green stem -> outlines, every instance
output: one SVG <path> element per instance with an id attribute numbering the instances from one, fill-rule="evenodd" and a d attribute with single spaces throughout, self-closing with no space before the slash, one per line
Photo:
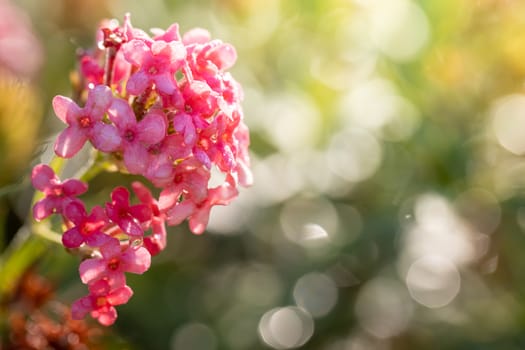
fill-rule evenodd
<path id="1" fill-rule="evenodd" d="M 32 233 L 38 236 L 51 242 L 58 243 L 56 244 L 62 245 L 62 235 L 50 229 L 47 225 L 42 224 L 32 225 Z"/>
<path id="2" fill-rule="evenodd" d="M 0 296 L 6 296 L 11 295 L 19 280 L 22 275 L 28 268 L 34 264 L 36 260 L 44 254 L 49 245 L 49 241 L 42 239 L 38 236 L 32 234 L 30 230 L 27 226 L 23 226 L 18 232 L 16 236 L 7 249 L 0 260 Z"/>

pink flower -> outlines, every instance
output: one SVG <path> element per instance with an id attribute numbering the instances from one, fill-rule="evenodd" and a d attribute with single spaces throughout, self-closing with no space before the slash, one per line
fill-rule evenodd
<path id="1" fill-rule="evenodd" d="M 118 240 L 113 239 L 100 247 L 101 258 L 93 258 L 84 260 L 79 267 L 79 271 L 82 282 L 89 285 L 102 279 L 107 281 L 112 288 L 116 288 L 122 286 L 125 282 L 124 272 L 128 272 L 137 274 L 141 274 L 149 269 L 151 262 L 151 256 L 147 249 L 141 246 L 136 247 L 129 245 L 123 250 Z"/>
<path id="2" fill-rule="evenodd" d="M 199 80 L 194 80 L 190 83 L 186 84 L 182 87 L 182 94 L 185 101 L 185 108 L 189 114 L 198 116 L 203 119 L 207 119 L 213 116 L 217 111 L 219 107 L 219 103 L 220 95 L 211 89 L 207 83 Z"/>
<path id="3" fill-rule="evenodd" d="M 33 168 L 31 177 L 34 188 L 44 193 L 45 197 L 36 203 L 33 208 L 33 216 L 36 221 L 40 221 L 55 213 L 62 213 L 65 207 L 72 202 L 79 201 L 76 197 L 86 192 L 88 187 L 85 183 L 75 179 L 69 179 L 63 182 L 57 177 L 52 169 L 48 165 L 40 164 Z"/>
<path id="4" fill-rule="evenodd" d="M 89 286 L 90 294 L 75 301 L 72 305 L 71 310 L 73 319 L 83 319 L 87 313 L 90 313 L 93 318 L 97 319 L 100 324 L 107 326 L 113 325 L 117 317 L 117 313 L 114 306 L 127 303 L 133 294 L 133 292 L 130 287 L 126 285 L 112 290 L 107 282 L 108 281 L 101 280 Z"/>
<path id="5" fill-rule="evenodd" d="M 157 187 L 163 187 L 171 183 L 174 175 L 174 164 L 181 159 L 186 158 L 191 155 L 191 148 L 185 143 L 182 135 L 178 134 L 172 134 L 166 136 L 162 141 L 156 144 L 149 146 L 147 150 L 148 156 L 147 166 L 143 175 Z"/>
<path id="6" fill-rule="evenodd" d="M 102 122 L 103 117 L 111 103 L 113 97 L 110 88 L 102 85 L 98 85 L 88 93 L 88 98 L 85 107 L 81 108 L 73 101 L 69 98 L 62 96 L 56 96 L 53 100 L 53 108 L 58 118 L 69 126 L 59 134 L 55 143 L 55 153 L 59 156 L 65 158 L 71 158 L 78 152 L 89 138 L 92 138 L 92 142 L 95 147 L 105 152 L 113 152 L 119 144 L 115 142 L 116 131 L 114 126 Z"/>
<path id="7" fill-rule="evenodd" d="M 137 122 L 135 115 L 129 104 L 125 101 L 121 99 L 115 99 L 108 110 L 109 117 L 114 122 L 118 129 L 120 142 L 120 147 L 123 151 L 124 164 L 130 173 L 137 174 L 142 174 L 146 168 L 148 157 L 147 147 L 158 143 L 162 141 L 166 134 L 166 117 L 159 111 L 151 111 L 139 122 Z"/>
<path id="8" fill-rule="evenodd" d="M 185 219 L 189 217 L 189 226 L 191 231 L 195 234 L 202 234 L 207 226 L 211 209 L 214 205 L 228 205 L 233 199 L 237 197 L 238 193 L 232 177 L 228 176 L 225 183 L 217 187 L 207 190 L 208 195 L 205 199 L 199 202 L 194 201 L 191 197 L 184 198 L 182 201 L 176 203 L 166 211 L 169 225 L 178 225 Z"/>
<path id="9" fill-rule="evenodd" d="M 135 39 L 123 45 L 122 49 L 126 60 L 133 65 L 139 68 L 137 72 L 131 75 L 127 83 L 127 90 L 130 94 L 139 95 L 151 84 L 155 84 L 156 90 L 166 94 L 172 94 L 177 87 L 174 77 L 174 73 L 182 67 L 186 53 L 184 46 L 180 41 L 175 41 L 167 42 L 163 40 L 153 41 L 149 46 L 145 41 Z"/>
<path id="10" fill-rule="evenodd" d="M 133 190 L 140 201 L 151 209 L 152 213 L 151 228 L 152 226 L 152 235 L 144 237 L 144 245 L 151 255 L 156 255 L 166 247 L 166 229 L 165 225 L 166 217 L 164 213 L 160 211 L 157 201 L 153 197 L 149 189 L 140 182 L 136 181 L 131 184 L 133 189 Z"/>
<path id="11" fill-rule="evenodd" d="M 76 225 L 63 233 L 62 240 L 63 245 L 68 248 L 77 248 L 83 243 L 93 247 L 97 247 L 107 243 L 111 240 L 115 240 L 115 239 L 101 231 L 108 222 L 103 208 L 99 206 L 95 206 L 92 210 L 92 214 L 88 215 L 84 206 L 82 203 L 74 202 L 68 204 L 64 210 L 64 216 Z"/>
<path id="12" fill-rule="evenodd" d="M 238 196 L 238 191 L 234 185 L 232 179 L 228 180 L 225 183 L 208 191 L 208 197 L 202 202 L 198 204 L 189 219 L 189 226 L 191 231 L 196 234 L 200 234 L 203 233 L 208 224 L 211 208 L 216 205 L 227 205 Z"/>
<path id="13" fill-rule="evenodd" d="M 106 203 L 106 213 L 109 219 L 120 227 L 128 235 L 136 237 L 141 237 L 144 233 L 143 224 L 147 225 L 151 219 L 152 216 L 151 209 L 147 206 L 143 204 L 139 204 L 130 206 L 129 199 L 129 193 L 127 189 L 123 187 L 118 187 L 112 191 L 111 196 L 112 200 L 111 203 Z"/>
<path id="14" fill-rule="evenodd" d="M 161 210 L 165 210 L 175 205 L 179 200 L 181 196 L 190 197 L 192 201 L 199 203 L 207 197 L 207 187 L 211 174 L 199 161 L 194 158 L 188 158 L 176 166 L 173 180 L 171 184 L 162 190 L 159 200 L 159 205 Z"/>
<path id="15" fill-rule="evenodd" d="M 167 42 L 178 41 L 179 43 L 182 39 L 179 32 L 179 25 L 176 23 L 171 24 L 168 29 L 164 31 L 160 29 L 156 28 L 151 29 L 152 33 L 155 34 L 154 40 L 156 41 L 160 41 L 161 40 Z"/>
<path id="16" fill-rule="evenodd" d="M 233 66 L 237 58 L 236 50 L 231 45 L 218 40 L 213 40 L 205 42 L 206 36 L 201 32 L 195 32 L 191 31 L 183 36 L 183 40 L 186 44 L 188 64 L 191 70 L 191 74 L 194 79 L 206 81 L 212 89 L 219 92 L 222 86 L 223 74 L 226 70 Z"/>
<path id="17" fill-rule="evenodd" d="M 101 66 L 98 58 L 93 56 L 93 54 L 89 53 L 85 53 L 80 56 L 79 63 L 79 68 L 80 72 L 85 79 L 87 84 L 93 84 L 98 85 L 103 83 L 104 74 L 104 70 Z"/>
<path id="18" fill-rule="evenodd" d="M 237 54 L 233 46 L 218 40 L 212 40 L 208 31 L 197 27 L 180 37 L 178 24 L 171 25 L 167 30 L 152 29 L 152 37 L 142 30 L 133 28 L 128 13 L 121 26 L 115 21 L 104 21 L 97 32 L 98 47 L 79 56 L 80 81 L 75 85 L 77 96 L 87 96 L 85 107 L 80 107 L 68 97 L 56 96 L 53 101 L 54 113 L 67 125 L 55 141 L 55 154 L 66 159 L 72 157 L 89 141 L 96 150 L 95 167 L 107 168 L 114 162 L 115 168 L 148 180 L 149 184 L 137 181 L 132 183 L 132 189 L 140 204 L 130 204 L 130 191 L 123 187 L 113 188 L 110 201 L 103 206 L 94 206 L 90 213 L 76 196 L 87 191 L 87 185 L 77 180 L 60 181 L 51 168 L 42 164 L 35 167 L 32 176 L 33 186 L 43 192 L 46 197 L 35 204 L 33 214 L 38 221 L 56 212 L 61 214 L 66 229 L 62 237 L 62 244 L 69 249 L 85 245 L 91 247 L 92 256 L 80 263 L 79 272 L 82 282 L 88 285 L 89 294 L 75 301 L 72 307 L 73 318 L 81 318 L 89 313 L 103 325 L 112 325 L 118 316 L 115 306 L 126 303 L 133 293 L 126 283 L 126 273 L 142 274 L 150 267 L 151 257 L 165 249 L 167 241 L 166 225 L 177 225 L 188 219 L 190 230 L 197 235 L 203 233 L 208 223 L 210 212 L 215 205 L 228 205 L 238 194 L 237 185 L 249 185 L 253 181 L 249 166 L 249 137 L 241 109 L 242 89 L 227 70 L 236 62 Z M 225 179 L 221 185 L 210 188 L 211 170 L 218 170 Z M 155 186 L 160 193 L 157 201 L 149 186 Z M 99 168 L 88 168 L 89 174 Z"/>

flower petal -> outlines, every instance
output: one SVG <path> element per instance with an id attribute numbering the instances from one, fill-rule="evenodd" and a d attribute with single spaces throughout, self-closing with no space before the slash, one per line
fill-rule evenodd
<path id="1" fill-rule="evenodd" d="M 120 147 L 122 140 L 116 127 L 112 125 L 103 123 L 104 122 L 99 122 L 94 125 L 90 134 L 90 138 L 91 142 L 95 148 L 103 152 L 109 153 L 116 151 Z"/>
<path id="2" fill-rule="evenodd" d="M 84 318 L 93 308 L 93 305 L 91 296 L 85 296 L 75 301 L 71 306 L 71 312 L 72 318 L 76 320 L 80 320 Z"/>
<path id="3" fill-rule="evenodd" d="M 140 67 L 143 63 L 145 59 L 150 52 L 150 50 L 146 44 L 146 43 L 141 40 L 136 40 L 134 39 L 122 45 L 121 49 L 124 54 L 125 59 L 130 63 L 136 66 Z"/>
<path id="4" fill-rule="evenodd" d="M 195 205 L 192 201 L 186 200 L 180 203 L 179 203 L 168 210 L 167 215 L 167 220 L 170 226 L 177 225 L 181 223 L 195 211 Z"/>
<path id="5" fill-rule="evenodd" d="M 153 79 L 155 83 L 157 90 L 163 93 L 168 94 L 172 94 L 176 89 L 176 83 L 174 78 L 170 72 L 169 71 L 165 73 L 153 76 Z"/>
<path id="6" fill-rule="evenodd" d="M 140 222 L 143 223 L 151 220 L 152 214 L 151 208 L 147 205 L 143 204 L 139 204 L 129 207 L 129 213 Z"/>
<path id="7" fill-rule="evenodd" d="M 138 136 L 140 141 L 145 143 L 151 145 L 158 143 L 162 141 L 166 134 L 166 122 L 165 118 L 163 114 L 158 112 L 149 112 L 138 124 Z"/>
<path id="8" fill-rule="evenodd" d="M 133 217 L 129 216 L 130 217 L 121 218 L 118 223 L 119 227 L 128 235 L 138 237 L 143 236 L 144 232 L 142 228 Z"/>
<path id="9" fill-rule="evenodd" d="M 100 121 L 103 117 L 106 112 L 112 101 L 113 97 L 111 90 L 108 86 L 104 85 L 99 85 L 92 89 L 88 91 L 88 98 L 86 104 L 85 109 L 89 114 L 92 118 L 92 120 Z"/>
<path id="10" fill-rule="evenodd" d="M 129 191 L 124 187 L 121 186 L 114 189 L 111 194 L 111 198 L 113 202 L 117 205 L 122 206 L 128 206 L 129 204 Z"/>
<path id="11" fill-rule="evenodd" d="M 67 179 L 62 185 L 62 189 L 64 194 L 68 196 L 75 196 L 80 195 L 86 192 L 88 188 L 87 184 L 77 179 Z"/>
<path id="12" fill-rule="evenodd" d="M 53 202 L 48 198 L 44 198 L 36 203 L 33 207 L 33 217 L 36 221 L 40 221 L 46 218 L 54 213 L 53 208 L 54 210 Z"/>
<path id="13" fill-rule="evenodd" d="M 180 41 L 181 39 L 179 32 L 179 27 L 178 23 L 174 23 L 164 32 L 153 38 L 156 40 L 162 40 L 167 42 L 174 41 Z"/>
<path id="14" fill-rule="evenodd" d="M 112 240 L 116 240 L 116 239 L 100 231 L 94 231 L 89 235 L 85 237 L 85 240 L 86 244 L 92 247 L 99 247 L 104 245 L 108 243 Z"/>
<path id="15" fill-rule="evenodd" d="M 120 257 L 121 253 L 121 247 L 120 243 L 117 239 L 113 239 L 109 241 L 108 242 L 108 243 L 100 247 L 100 251 L 104 259 L 110 259 L 116 257 Z"/>
<path id="16" fill-rule="evenodd" d="M 166 187 L 160 194 L 158 205 L 160 210 L 163 211 L 172 207 L 177 203 L 182 192 L 182 187 L 173 185 L 173 186 Z"/>
<path id="17" fill-rule="evenodd" d="M 79 266 L 79 272 L 81 280 L 85 284 L 89 284 L 94 281 L 99 280 L 106 272 L 107 267 L 104 259 L 96 258 L 88 259 L 81 262 Z"/>
<path id="18" fill-rule="evenodd" d="M 84 131 L 75 126 L 69 126 L 60 133 L 57 138 L 55 144 L 54 149 L 56 154 L 61 157 L 66 158 L 71 158 L 80 150 L 87 140 L 87 137 Z"/>
<path id="19" fill-rule="evenodd" d="M 72 228 L 64 232 L 62 236 L 62 241 L 63 245 L 67 248 L 78 248 L 84 241 L 84 237 L 80 232 L 77 226 Z"/>
<path id="20" fill-rule="evenodd" d="M 45 164 L 38 164 L 33 168 L 31 176 L 32 183 L 35 188 L 40 191 L 44 191 L 45 189 L 49 187 L 51 181 L 58 182 L 58 178 L 55 174 L 52 168 Z"/>
<path id="21" fill-rule="evenodd" d="M 130 144 L 125 148 L 123 156 L 124 158 L 124 163 L 129 172 L 133 174 L 143 174 L 147 165 L 148 155 L 147 149 L 139 143 Z"/>
<path id="22" fill-rule="evenodd" d="M 140 201 L 145 204 L 152 205 L 154 201 L 154 199 L 149 189 L 142 183 L 138 181 L 134 181 L 132 184 L 132 188 L 135 194 Z"/>
<path id="23" fill-rule="evenodd" d="M 151 262 L 151 256 L 147 249 L 143 247 L 136 248 L 138 249 L 128 248 L 121 256 L 121 264 L 123 264 L 123 269 L 127 272 L 138 274 L 142 274 L 149 269 Z"/>
<path id="24" fill-rule="evenodd" d="M 231 68 L 234 64 L 237 58 L 237 54 L 233 46 L 225 43 L 220 43 L 222 44 L 216 46 L 212 48 L 207 52 L 206 57 L 210 60 L 216 65 L 218 69 L 223 71 Z"/>
<path id="25" fill-rule="evenodd" d="M 84 222 L 87 215 L 86 209 L 85 209 L 84 205 L 80 202 L 72 201 L 66 206 L 64 210 L 64 214 L 66 218 L 73 222 L 75 225 L 79 225 L 83 222 Z"/>
<path id="26" fill-rule="evenodd" d="M 117 317 L 117 313 L 116 309 L 112 306 L 109 306 L 97 311 L 96 313 L 92 311 L 92 317 L 94 313 L 96 315 L 95 317 L 101 325 L 107 326 L 111 326 L 116 321 Z"/>
<path id="27" fill-rule="evenodd" d="M 74 101 L 67 97 L 58 95 L 53 98 L 52 103 L 53 108 L 58 118 L 62 121 L 67 124 L 72 124 L 82 112 L 81 109 Z"/>
<path id="28" fill-rule="evenodd" d="M 147 87 L 149 83 L 150 85 L 150 77 L 143 71 L 138 71 L 129 78 L 126 85 L 126 89 L 130 94 L 135 95 L 140 95 Z"/>
<path id="29" fill-rule="evenodd" d="M 122 304 L 127 303 L 133 294 L 133 292 L 130 287 L 126 285 L 111 292 L 107 297 L 107 301 L 112 305 L 118 305 Z"/>
<path id="30" fill-rule="evenodd" d="M 193 233 L 198 235 L 203 233 L 208 223 L 209 219 L 210 212 L 211 206 L 204 206 L 192 214 L 189 220 L 189 225 L 190 229 Z"/>
<path id="31" fill-rule="evenodd" d="M 120 99 L 113 99 L 108 111 L 109 118 L 115 123 L 120 132 L 125 132 L 126 129 L 134 127 L 136 124 L 136 119 L 133 111 L 127 101 Z"/>

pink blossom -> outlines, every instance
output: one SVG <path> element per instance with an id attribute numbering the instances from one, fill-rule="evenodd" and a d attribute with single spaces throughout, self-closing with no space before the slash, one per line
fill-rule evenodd
<path id="1" fill-rule="evenodd" d="M 160 29 L 156 28 L 151 29 L 151 30 L 155 35 L 154 39 L 155 41 L 159 41 L 161 40 L 167 42 L 178 41 L 179 43 L 182 39 L 179 32 L 179 25 L 176 23 L 171 24 L 168 29 L 164 31 Z"/>
<path id="2" fill-rule="evenodd" d="M 105 124 L 102 120 L 112 100 L 112 94 L 111 89 L 103 85 L 99 85 L 88 92 L 88 98 L 85 107 L 81 108 L 73 101 L 69 98 L 62 96 L 56 96 L 53 100 L 53 108 L 58 118 L 69 126 L 60 133 L 55 142 L 55 153 L 59 156 L 65 158 L 71 158 L 79 151 L 87 140 L 92 136 L 93 145 L 97 148 L 105 152 L 110 152 L 115 150 L 118 145 L 115 141 L 116 129 L 111 125 Z"/>
<path id="3" fill-rule="evenodd" d="M 81 74 L 85 79 L 85 84 L 91 84 L 98 85 L 103 83 L 104 73 L 104 68 L 100 65 L 99 58 L 94 56 L 94 53 L 84 53 L 80 56 L 79 63 L 79 69 Z"/>
<path id="4" fill-rule="evenodd" d="M 174 74 L 183 64 L 186 53 L 184 46 L 180 41 L 175 41 L 167 42 L 163 40 L 153 41 L 149 46 L 145 41 L 135 39 L 123 45 L 122 50 L 127 61 L 133 65 L 139 68 L 137 72 L 131 75 L 127 83 L 127 90 L 130 94 L 139 95 L 151 84 L 155 84 L 156 89 L 160 92 L 167 94 L 171 94 L 177 88 Z"/>
<path id="5" fill-rule="evenodd" d="M 125 101 L 121 99 L 114 99 L 108 111 L 109 117 L 114 122 L 118 129 L 120 142 L 120 147 L 123 151 L 124 164 L 130 173 L 137 174 L 142 174 L 146 168 L 148 156 L 147 147 L 162 141 L 166 134 L 166 117 L 159 111 L 151 111 L 139 122 L 137 122 L 135 115 L 129 104 Z"/>
<path id="6" fill-rule="evenodd" d="M 197 235 L 203 233 L 208 223 L 210 212 L 215 205 L 228 205 L 238 194 L 237 185 L 248 186 L 253 180 L 249 167 L 249 136 L 241 108 L 242 89 L 227 70 L 235 63 L 237 56 L 234 47 L 219 40 L 212 40 L 209 32 L 198 27 L 180 37 L 178 24 L 174 23 L 167 30 L 153 29 L 151 37 L 143 31 L 132 27 L 128 13 L 121 25 L 114 21 L 101 23 L 97 36 L 98 47 L 79 57 L 81 81 L 76 92 L 81 96 L 88 92 L 87 100 L 83 108 L 68 98 L 58 95 L 53 101 L 54 112 L 67 126 L 55 141 L 55 152 L 59 157 L 72 158 L 88 140 L 97 151 L 95 166 L 115 162 L 115 168 L 144 178 L 150 183 L 132 182 L 132 188 L 140 204 L 130 204 L 130 192 L 124 187 L 113 188 L 110 199 L 104 207 L 96 206 L 88 213 L 84 204 L 75 197 L 87 190 L 87 185 L 77 180 L 60 181 L 49 167 L 42 165 L 35 167 L 32 178 L 34 187 L 44 192 L 45 198 L 35 204 L 33 215 L 38 221 L 55 212 L 61 213 L 66 228 L 62 240 L 65 247 L 76 248 L 84 244 L 93 247 L 93 255 L 79 265 L 80 279 L 89 287 L 89 295 L 74 302 L 72 309 L 74 318 L 83 318 L 88 312 L 102 324 L 109 325 L 115 322 L 117 315 L 115 307 L 128 301 L 133 292 L 126 284 L 126 272 L 141 274 L 150 267 L 152 256 L 165 249 L 167 242 L 166 224 L 175 226 L 188 219 L 190 230 Z M 210 188 L 211 169 L 220 171 L 225 178 L 224 184 Z M 160 193 L 157 201 L 149 186 L 155 186 Z"/>
<path id="7" fill-rule="evenodd" d="M 191 70 L 191 74 L 194 79 L 206 81 L 212 89 L 220 92 L 223 78 L 223 73 L 235 63 L 237 56 L 235 49 L 229 44 L 224 43 L 219 40 L 212 40 L 204 43 L 205 36 L 200 33 L 195 32 L 182 37 L 189 43 L 186 46 L 188 54 L 187 56 L 188 64 Z"/>
<path id="8" fill-rule="evenodd" d="M 72 305 L 71 310 L 73 319 L 83 319 L 87 313 L 90 313 L 93 318 L 97 319 L 99 323 L 106 326 L 110 326 L 116 321 L 117 313 L 114 306 L 127 303 L 133 294 L 133 292 L 130 287 L 126 285 L 112 290 L 107 281 L 101 280 L 96 283 L 89 285 L 90 294 L 75 301 Z"/>
<path id="9" fill-rule="evenodd" d="M 148 154 L 148 160 L 144 175 L 148 179 L 157 187 L 165 187 L 172 181 L 174 174 L 174 164 L 182 159 L 184 159 L 191 155 L 191 148 L 185 143 L 182 135 L 178 134 L 172 134 L 167 136 L 159 143 L 149 146 L 147 150 Z"/>
<path id="10" fill-rule="evenodd" d="M 141 246 L 136 247 L 129 245 L 123 250 L 118 240 L 113 239 L 100 247 L 101 258 L 98 257 L 84 260 L 79 267 L 79 272 L 82 282 L 86 284 L 91 284 L 102 279 L 106 280 L 112 288 L 120 286 L 119 282 L 125 282 L 124 273 L 127 272 L 141 274 L 149 269 L 151 262 L 151 256 L 147 249 Z"/>
<path id="11" fill-rule="evenodd" d="M 175 225 L 179 224 L 185 219 L 189 217 L 189 226 L 191 231 L 195 234 L 202 234 L 207 226 L 211 209 L 214 205 L 228 205 L 238 195 L 238 191 L 234 185 L 234 181 L 230 176 L 225 183 L 217 187 L 207 190 L 208 196 L 200 202 L 194 201 L 191 197 L 185 198 L 170 208 L 166 212 L 170 225 Z"/>
<path id="12" fill-rule="evenodd" d="M 165 213 L 160 210 L 157 200 L 154 199 L 149 189 L 140 182 L 136 181 L 132 183 L 132 188 L 139 200 L 150 208 L 152 212 L 152 218 L 151 222 L 152 232 L 151 236 L 144 237 L 144 245 L 151 255 L 156 255 L 166 247 L 166 229 L 165 225 L 166 217 Z"/>
<path id="13" fill-rule="evenodd" d="M 37 202 L 33 208 L 33 216 L 35 220 L 40 221 L 55 213 L 62 213 L 65 207 L 72 202 L 79 201 L 76 197 L 86 192 L 88 188 L 86 184 L 76 179 L 68 179 L 63 182 L 57 177 L 52 169 L 48 165 L 40 164 L 33 168 L 31 177 L 34 188 L 44 193 L 45 197 Z"/>
<path id="14" fill-rule="evenodd" d="M 207 195 L 207 187 L 211 174 L 199 161 L 194 158 L 188 158 L 176 166 L 173 180 L 171 184 L 163 189 L 160 195 L 159 204 L 161 210 L 165 210 L 175 205 L 179 200 L 182 194 L 185 197 L 191 197 L 191 200 L 198 203 L 205 199 Z"/>
<path id="15" fill-rule="evenodd" d="M 152 41 L 152 40 L 148 34 L 144 31 L 143 30 L 138 28 L 134 28 L 131 23 L 131 15 L 127 12 L 124 17 L 124 22 L 122 26 L 122 29 L 128 42 L 134 39 L 139 39 L 145 41 Z"/>
<path id="16" fill-rule="evenodd" d="M 205 201 L 202 202 L 197 205 L 196 209 L 190 217 L 189 222 L 189 226 L 191 231 L 196 234 L 200 234 L 203 233 L 208 223 L 211 208 L 216 205 L 227 205 L 238 196 L 238 191 L 234 185 L 232 180 L 230 179 L 223 184 L 208 191 L 208 196 Z"/>
<path id="17" fill-rule="evenodd" d="M 191 83 L 185 84 L 182 88 L 182 94 L 185 101 L 185 108 L 188 113 L 198 116 L 203 119 L 208 119 L 214 115 L 219 107 L 219 103 L 220 95 L 211 89 L 209 85 L 205 82 L 197 80 L 193 80 Z"/>
<path id="18" fill-rule="evenodd" d="M 127 234 L 134 237 L 143 236 L 144 232 L 143 225 L 149 224 L 152 214 L 150 208 L 144 204 L 130 205 L 129 200 L 129 193 L 127 189 L 123 187 L 117 187 L 112 191 L 111 196 L 112 201 L 110 203 L 106 203 L 106 213 L 109 219 L 116 224 Z"/>
<path id="19" fill-rule="evenodd" d="M 77 248 L 83 243 L 93 247 L 97 247 L 107 243 L 111 240 L 115 239 L 101 231 L 108 222 L 103 208 L 99 206 L 94 207 L 90 215 L 88 215 L 84 206 L 82 203 L 74 202 L 68 204 L 64 210 L 64 216 L 73 223 L 76 225 L 63 233 L 62 240 L 64 246 L 68 248 Z"/>

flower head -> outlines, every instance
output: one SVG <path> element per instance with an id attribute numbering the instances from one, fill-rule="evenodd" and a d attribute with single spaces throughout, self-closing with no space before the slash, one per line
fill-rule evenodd
<path id="1" fill-rule="evenodd" d="M 147 86 L 153 84 L 158 91 L 167 94 L 171 94 L 176 88 L 176 82 L 174 78 L 174 73 L 182 67 L 186 53 L 184 45 L 179 41 L 173 41 L 167 42 L 163 40 L 159 40 L 149 43 L 145 41 L 135 39 L 123 45 L 123 51 L 125 59 L 134 66 L 138 67 L 138 71 L 131 75 L 127 83 L 127 90 L 130 94 L 139 95 L 146 90 Z"/>
<path id="2" fill-rule="evenodd" d="M 99 206 L 94 207 L 90 215 L 88 215 L 84 206 L 81 202 L 73 202 L 68 204 L 64 211 L 64 217 L 76 225 L 66 231 L 65 231 L 62 237 L 62 241 L 65 247 L 70 248 L 76 248 L 85 243 L 92 247 L 97 247 L 107 243 L 115 239 L 101 231 L 108 222 L 108 221 L 103 208 Z"/>
<path id="3" fill-rule="evenodd" d="M 72 305 L 71 310 L 73 319 L 83 319 L 87 313 L 90 313 L 92 317 L 98 320 L 100 324 L 107 326 L 113 325 L 117 317 L 117 312 L 114 306 L 127 303 L 133 294 L 133 292 L 129 286 L 125 285 L 115 289 L 111 289 L 107 281 L 101 280 L 89 286 L 90 294 L 75 301 Z"/>
<path id="4" fill-rule="evenodd" d="M 72 202 L 78 201 L 76 197 L 86 192 L 88 188 L 86 184 L 76 179 L 69 179 L 62 182 L 60 180 L 49 166 L 44 164 L 39 164 L 33 168 L 31 178 L 34 188 L 44 193 L 45 197 L 37 202 L 33 208 L 33 216 L 35 220 L 40 221 L 55 213 L 62 213 L 65 207 Z"/>
<path id="5" fill-rule="evenodd" d="M 127 234 L 133 237 L 142 237 L 144 233 L 143 225 L 147 225 L 151 220 L 151 209 L 144 204 L 130 205 L 129 200 L 129 191 L 123 187 L 117 187 L 111 194 L 112 201 L 106 204 L 106 214 L 111 221 L 116 224 Z"/>
<path id="6" fill-rule="evenodd" d="M 151 262 L 151 256 L 146 248 L 139 246 L 137 247 L 129 245 L 123 247 L 118 240 L 113 239 L 100 247 L 100 253 L 102 256 L 84 260 L 79 267 L 79 271 L 82 282 L 89 285 L 101 280 L 106 280 L 112 288 L 121 287 L 125 281 L 124 273 L 129 272 L 137 274 L 141 274 L 149 269 Z"/>
<path id="7" fill-rule="evenodd" d="M 56 96 L 53 100 L 53 107 L 56 114 L 59 119 L 69 126 L 59 134 L 55 143 L 55 153 L 59 156 L 65 158 L 71 158 L 80 150 L 87 140 L 93 136 L 93 143 L 96 148 L 106 152 L 113 151 L 118 146 L 114 141 L 112 137 L 115 133 L 114 127 L 102 122 L 103 117 L 112 101 L 112 93 L 109 87 L 103 85 L 99 85 L 89 91 L 86 105 L 82 108 L 69 98 L 62 96 Z"/>
<path id="8" fill-rule="evenodd" d="M 165 30 L 154 29 L 151 35 L 131 25 L 130 16 L 126 15 L 122 26 L 115 21 L 103 21 L 97 33 L 98 47 L 80 54 L 79 73 L 76 96 L 88 96 L 83 108 L 67 97 L 57 95 L 52 102 L 55 113 L 67 126 L 56 139 L 55 152 L 59 157 L 71 158 L 89 141 L 96 151 L 95 163 L 88 174 L 111 165 L 115 169 L 145 180 L 132 182 L 133 191 L 140 204 L 131 204 L 129 191 L 121 186 L 111 189 L 111 200 L 103 206 L 95 205 L 90 212 L 77 196 L 87 191 L 87 185 L 77 180 L 60 181 L 51 168 L 42 164 L 33 169 L 33 185 L 46 196 L 34 205 L 34 218 L 41 220 L 54 213 L 60 213 L 66 228 L 61 239 L 66 248 L 85 248 L 91 255 L 79 265 L 80 280 L 89 287 L 89 294 L 75 301 L 72 308 L 74 318 L 81 318 L 89 313 L 102 324 L 109 325 L 115 322 L 117 315 L 115 307 L 128 301 L 133 292 L 126 284 L 126 273 L 142 274 L 150 267 L 152 255 L 160 253 L 167 245 L 167 228 L 187 220 L 192 233 L 199 234 L 205 232 L 212 206 L 229 204 L 238 194 L 238 186 L 251 185 L 252 177 L 249 167 L 249 136 L 241 108 L 242 89 L 228 71 L 237 59 L 236 50 L 229 44 L 213 38 L 207 30 L 198 28 L 189 31 L 181 37 L 178 24 L 174 23 Z M 211 185 L 212 171 L 218 172 L 225 180 L 220 186 Z"/>

